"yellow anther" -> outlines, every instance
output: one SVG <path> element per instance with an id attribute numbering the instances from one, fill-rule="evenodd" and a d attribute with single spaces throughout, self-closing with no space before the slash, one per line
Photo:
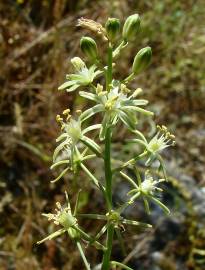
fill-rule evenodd
<path id="1" fill-rule="evenodd" d="M 78 109 L 77 111 L 76 109 L 76 113 L 79 115 L 82 114 L 82 110 Z"/>
<path id="2" fill-rule="evenodd" d="M 132 96 L 134 99 L 136 97 L 143 92 L 142 88 L 137 88 L 134 92 Z"/>
<path id="3" fill-rule="evenodd" d="M 106 103 L 105 105 L 105 109 L 110 109 L 110 103 Z"/>
<path id="4" fill-rule="evenodd" d="M 170 139 L 171 132 L 170 134 L 170 132 L 166 132 L 165 130 L 165 137 Z"/>
<path id="5" fill-rule="evenodd" d="M 174 140 L 175 139 L 175 135 L 171 134 L 170 133 L 170 137 L 169 135 L 170 139 Z"/>
<path id="6" fill-rule="evenodd" d="M 61 205 L 60 202 L 56 202 L 56 205 L 59 210 L 61 209 Z"/>
<path id="7" fill-rule="evenodd" d="M 108 93 L 105 91 L 103 91 L 98 94 L 99 97 L 102 96 L 106 95 Z"/>
<path id="8" fill-rule="evenodd" d="M 167 132 L 167 127 L 163 125 L 162 125 L 161 129 L 165 132 Z"/>
<path id="9" fill-rule="evenodd" d="M 109 110 L 112 109 L 112 108 L 115 104 L 115 102 L 118 98 L 118 96 L 115 96 L 113 97 L 109 100 L 106 102 L 105 107 L 105 108 Z"/>
<path id="10" fill-rule="evenodd" d="M 66 118 L 67 123 L 71 117 L 71 115 L 69 113 L 67 117 Z"/>
<path id="11" fill-rule="evenodd" d="M 56 115 L 56 120 L 57 122 L 60 118 L 60 115 L 58 115 L 60 114 Z"/>
<path id="12" fill-rule="evenodd" d="M 167 127 L 163 125 L 161 126 L 157 125 L 157 128 L 161 134 L 161 136 L 162 134 L 167 143 L 171 140 L 172 142 L 171 141 L 170 145 L 175 145 L 176 142 L 174 141 L 175 137 L 175 136 L 168 131 Z"/>
<path id="13" fill-rule="evenodd" d="M 105 105 L 105 108 L 109 110 L 113 109 L 112 108 L 113 102 L 111 101 L 107 101 Z"/>
<path id="14" fill-rule="evenodd" d="M 99 95 L 103 90 L 103 86 L 98 83 L 96 89 L 96 93 Z"/>
<path id="15" fill-rule="evenodd" d="M 66 125 L 63 123 L 61 123 L 62 127 L 61 125 L 61 130 L 63 130 L 64 129 Z"/>
<path id="16" fill-rule="evenodd" d="M 121 84 L 120 89 L 123 94 L 128 94 L 131 90 L 127 88 L 128 87 L 124 84 Z"/>
<path id="17" fill-rule="evenodd" d="M 61 123 L 63 120 L 63 119 L 60 115 L 56 115 L 56 121 Z"/>
<path id="18" fill-rule="evenodd" d="M 68 115 L 70 113 L 70 109 L 66 109 L 63 111 L 63 115 Z"/>
<path id="19" fill-rule="evenodd" d="M 114 100 L 115 102 L 118 98 L 118 96 L 115 96 L 111 98 L 111 102 L 112 104 Z"/>

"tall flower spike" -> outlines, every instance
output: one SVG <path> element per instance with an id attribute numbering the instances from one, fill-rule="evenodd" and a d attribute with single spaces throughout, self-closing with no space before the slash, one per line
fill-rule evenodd
<path id="1" fill-rule="evenodd" d="M 107 48 L 106 67 L 100 57 L 100 53 L 94 40 L 88 37 L 82 38 L 80 43 L 82 51 L 93 65 L 89 66 L 79 57 L 72 58 L 71 63 L 74 69 L 73 74 L 66 75 L 66 81 L 58 89 L 70 92 L 82 87 L 84 91 L 80 91 L 79 95 L 89 100 L 86 106 L 93 102 L 93 106 L 83 111 L 77 110 L 74 118 L 70 114 L 70 110 L 66 109 L 63 113 L 55 118 L 61 127 L 61 134 L 56 140 L 58 144 L 54 152 L 52 169 L 61 165 L 65 167 L 53 182 L 60 180 L 70 169 L 75 176 L 79 170 L 83 171 L 104 195 L 106 207 L 104 214 L 77 214 L 79 195 L 73 212 L 66 192 L 66 199 L 67 203 L 65 207 L 58 202 L 54 213 L 42 214 L 60 228 L 42 240 L 38 244 L 56 237 L 64 233 L 68 234 L 78 248 L 84 262 L 86 270 L 90 270 L 91 267 L 87 260 L 80 242 L 82 240 L 104 252 L 100 268 L 107 270 L 113 267 L 130 268 L 123 264 L 111 260 L 114 231 L 120 237 L 120 231 L 124 229 L 125 225 L 130 225 L 148 228 L 152 225 L 123 218 L 123 210 L 135 201 L 139 196 L 143 199 L 146 211 L 150 212 L 149 203 L 151 201 L 159 205 L 168 214 L 169 210 L 157 197 L 157 191 L 163 191 L 158 185 L 165 179 L 155 180 L 147 170 L 142 182 L 140 173 L 136 171 L 136 179 L 133 179 L 121 171 L 130 165 L 134 165 L 137 161 L 146 159 L 145 165 L 149 165 L 156 157 L 160 162 L 160 167 L 165 171 L 160 152 L 167 147 L 174 144 L 174 137 L 164 126 L 158 127 L 159 131 L 151 140 L 147 140 L 140 131 L 136 130 L 137 118 L 140 113 L 152 117 L 153 113 L 143 108 L 148 104 L 148 100 L 137 98 L 142 90 L 139 88 L 132 92 L 127 86 L 135 76 L 146 68 L 150 62 L 151 56 L 151 48 L 147 47 L 139 51 L 134 60 L 131 74 L 122 80 L 113 79 L 114 58 L 120 55 L 122 50 L 138 35 L 140 27 L 140 19 L 138 13 L 128 17 L 123 26 L 121 41 L 117 42 L 120 25 L 118 19 L 109 18 L 104 28 L 99 22 L 82 18 L 78 20 L 78 25 L 87 29 L 98 35 L 106 41 Z M 112 152 L 112 145 L 115 127 L 120 120 L 136 137 L 131 141 L 140 145 L 140 152 L 118 168 L 113 167 Z M 124 178 L 131 184 L 131 189 L 128 193 L 127 201 L 116 209 L 113 204 L 112 198 L 114 174 L 120 171 Z M 104 223 L 98 233 L 93 237 L 86 233 L 80 226 L 78 222 L 79 217 L 99 219 Z M 95 157 L 100 157 L 105 171 L 104 187 L 87 166 L 87 160 Z M 100 113 L 101 124 L 88 125 L 85 129 L 86 121 L 98 113 Z M 102 147 L 92 139 L 88 138 L 86 133 L 99 129 L 99 137 Z M 107 230 L 106 247 L 97 241 Z M 105 86 L 99 84 L 95 85 L 94 81 L 102 73 L 104 77 L 101 81 Z M 95 139 L 95 131 L 93 135 Z"/>
<path id="2" fill-rule="evenodd" d="M 76 72 L 76 74 L 68 74 L 67 77 L 68 81 L 62 84 L 58 89 L 59 90 L 67 90 L 65 91 L 70 92 L 74 91 L 81 86 L 86 86 L 91 84 L 96 77 L 102 73 L 102 71 L 96 70 L 98 68 L 94 65 L 93 65 L 89 68 L 87 68 L 87 67 L 83 61 L 78 57 L 74 57 L 71 61 L 72 65 L 73 65 Z"/>

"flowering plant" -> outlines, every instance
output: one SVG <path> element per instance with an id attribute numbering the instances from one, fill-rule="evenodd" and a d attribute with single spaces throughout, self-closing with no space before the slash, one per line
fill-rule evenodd
<path id="1" fill-rule="evenodd" d="M 60 203 L 56 203 L 57 207 L 55 214 L 42 214 L 61 228 L 37 243 L 39 244 L 65 233 L 76 243 L 85 266 L 87 270 L 91 268 L 81 243 L 82 241 L 102 251 L 103 258 L 99 269 L 106 270 L 116 266 L 126 269 L 132 269 L 120 262 L 112 261 L 112 246 L 114 231 L 118 235 L 121 229 L 128 225 L 150 228 L 152 225 L 133 220 L 125 219 L 122 214 L 125 209 L 141 197 L 144 202 L 145 210 L 150 213 L 149 201 L 156 203 L 168 214 L 169 210 L 157 197 L 157 191 L 161 192 L 160 183 L 166 180 L 165 167 L 161 155 L 161 151 L 175 143 L 174 137 L 165 126 L 157 127 L 159 131 L 153 138 L 147 140 L 141 131 L 137 130 L 138 116 L 152 117 L 153 113 L 143 107 L 149 104 L 147 100 L 138 98 L 143 89 L 139 88 L 133 91 L 129 87 L 129 83 L 150 64 L 152 52 L 150 47 L 145 47 L 137 53 L 133 61 L 131 74 L 122 80 L 118 80 L 112 75 L 115 65 L 114 60 L 120 56 L 120 52 L 138 35 L 140 24 L 140 18 L 137 13 L 127 18 L 122 29 L 122 38 L 119 42 L 120 26 L 120 20 L 113 18 L 109 18 L 104 26 L 94 21 L 81 18 L 78 25 L 87 29 L 100 36 L 107 45 L 107 62 L 106 67 L 100 58 L 96 42 L 90 37 L 83 37 L 80 42 L 80 47 L 90 63 L 90 66 L 77 56 L 71 60 L 75 73 L 67 75 L 65 82 L 58 89 L 71 92 L 80 88 L 79 95 L 84 98 L 89 100 L 92 106 L 84 111 L 77 110 L 75 115 L 71 116 L 69 108 L 63 111 L 62 116 L 57 115 L 56 119 L 61 127 L 61 134 L 56 140 L 58 144 L 53 155 L 53 164 L 50 168 L 62 167 L 63 169 L 57 178 L 51 182 L 57 182 L 69 171 L 75 174 L 80 170 L 84 171 L 94 186 L 102 192 L 106 203 L 105 214 L 78 213 L 79 195 L 73 212 L 66 192 L 66 199 L 67 203 L 66 207 L 62 207 Z M 123 163 L 118 169 L 114 171 L 111 156 L 111 150 L 113 131 L 118 128 L 120 121 L 134 137 L 129 142 L 139 145 L 143 152 L 135 154 L 131 159 Z M 113 179 L 120 174 L 132 187 L 127 194 L 127 200 L 116 209 L 113 205 L 112 195 L 113 191 Z M 93 236 L 85 232 L 78 223 L 80 218 L 98 219 L 104 221 L 105 225 Z M 99 181 L 86 165 L 86 161 L 95 158 L 102 159 L 104 163 L 104 181 Z M 163 171 L 164 179 L 154 179 L 149 170 L 155 160 L 159 161 L 159 169 Z M 144 175 L 140 173 L 136 165 L 137 160 L 144 160 L 144 165 L 147 169 Z M 92 125 L 87 125 L 96 114 L 100 115 L 100 123 Z M 134 171 L 136 180 L 127 174 L 125 169 L 129 166 Z M 100 76 L 104 77 L 105 85 L 94 82 Z M 99 138 L 90 138 L 93 130 L 98 131 Z M 99 239 L 106 233 L 106 241 L 101 244 Z"/>

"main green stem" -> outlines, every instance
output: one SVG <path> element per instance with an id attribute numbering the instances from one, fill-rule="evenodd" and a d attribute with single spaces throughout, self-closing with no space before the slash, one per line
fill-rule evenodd
<path id="1" fill-rule="evenodd" d="M 112 67 L 113 55 L 112 46 L 113 45 L 109 44 L 108 53 L 108 58 L 107 63 L 108 61 L 106 76 L 106 90 L 109 91 L 110 89 L 110 85 L 112 81 Z"/>
<path id="2" fill-rule="evenodd" d="M 110 268 L 110 260 L 112 249 L 112 245 L 114 230 L 114 225 L 112 224 L 110 224 L 107 229 L 107 234 L 106 247 L 107 249 L 104 254 L 103 259 L 102 266 L 102 270 L 109 270 Z"/>
<path id="3" fill-rule="evenodd" d="M 106 197 L 108 211 L 110 211 L 112 208 L 112 177 L 111 160 L 111 127 L 108 127 L 106 132 L 105 139 L 105 151 L 104 158 L 105 176 L 105 182 L 106 180 L 105 187 Z"/>
<path id="4" fill-rule="evenodd" d="M 105 179 L 106 184 L 105 185 L 105 189 L 107 206 L 107 210 L 108 212 L 112 210 L 112 178 L 111 157 L 111 141 L 112 131 L 110 126 L 107 127 L 105 138 L 105 146 L 104 159 Z M 104 253 L 102 265 L 102 270 L 109 270 L 110 268 L 110 260 L 112 249 L 113 236 L 114 232 L 114 228 L 113 224 L 109 223 L 108 222 L 107 233 L 106 246 L 106 250 Z M 112 48 L 111 44 L 109 44 L 108 53 L 108 65 L 106 77 L 106 90 L 109 91 L 110 89 L 110 85 L 112 81 L 112 59 L 113 55 Z"/>

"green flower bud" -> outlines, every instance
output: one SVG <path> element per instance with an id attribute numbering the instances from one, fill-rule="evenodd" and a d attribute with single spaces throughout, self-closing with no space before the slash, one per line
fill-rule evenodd
<path id="1" fill-rule="evenodd" d="M 139 32 L 140 24 L 140 18 L 138 14 L 134 14 L 130 16 L 129 16 L 126 20 L 124 24 L 123 29 L 122 35 L 123 37 L 126 41 L 130 41 L 134 39 L 138 33 Z"/>
<path id="2" fill-rule="evenodd" d="M 96 43 L 92 38 L 88 37 L 82 37 L 80 41 L 80 46 L 82 51 L 86 56 L 92 60 L 97 58 L 97 47 Z"/>
<path id="3" fill-rule="evenodd" d="M 118 32 L 119 34 L 120 27 L 120 23 L 119 19 L 113 18 L 108 18 L 108 19 L 105 25 L 106 32 L 108 39 L 112 41 L 116 39 Z"/>
<path id="4" fill-rule="evenodd" d="M 150 47 L 146 47 L 142 49 L 137 53 L 137 54 L 134 59 L 133 65 L 132 67 L 132 71 L 134 74 L 138 74 L 147 68 L 151 61 L 152 53 L 152 51 Z"/>

